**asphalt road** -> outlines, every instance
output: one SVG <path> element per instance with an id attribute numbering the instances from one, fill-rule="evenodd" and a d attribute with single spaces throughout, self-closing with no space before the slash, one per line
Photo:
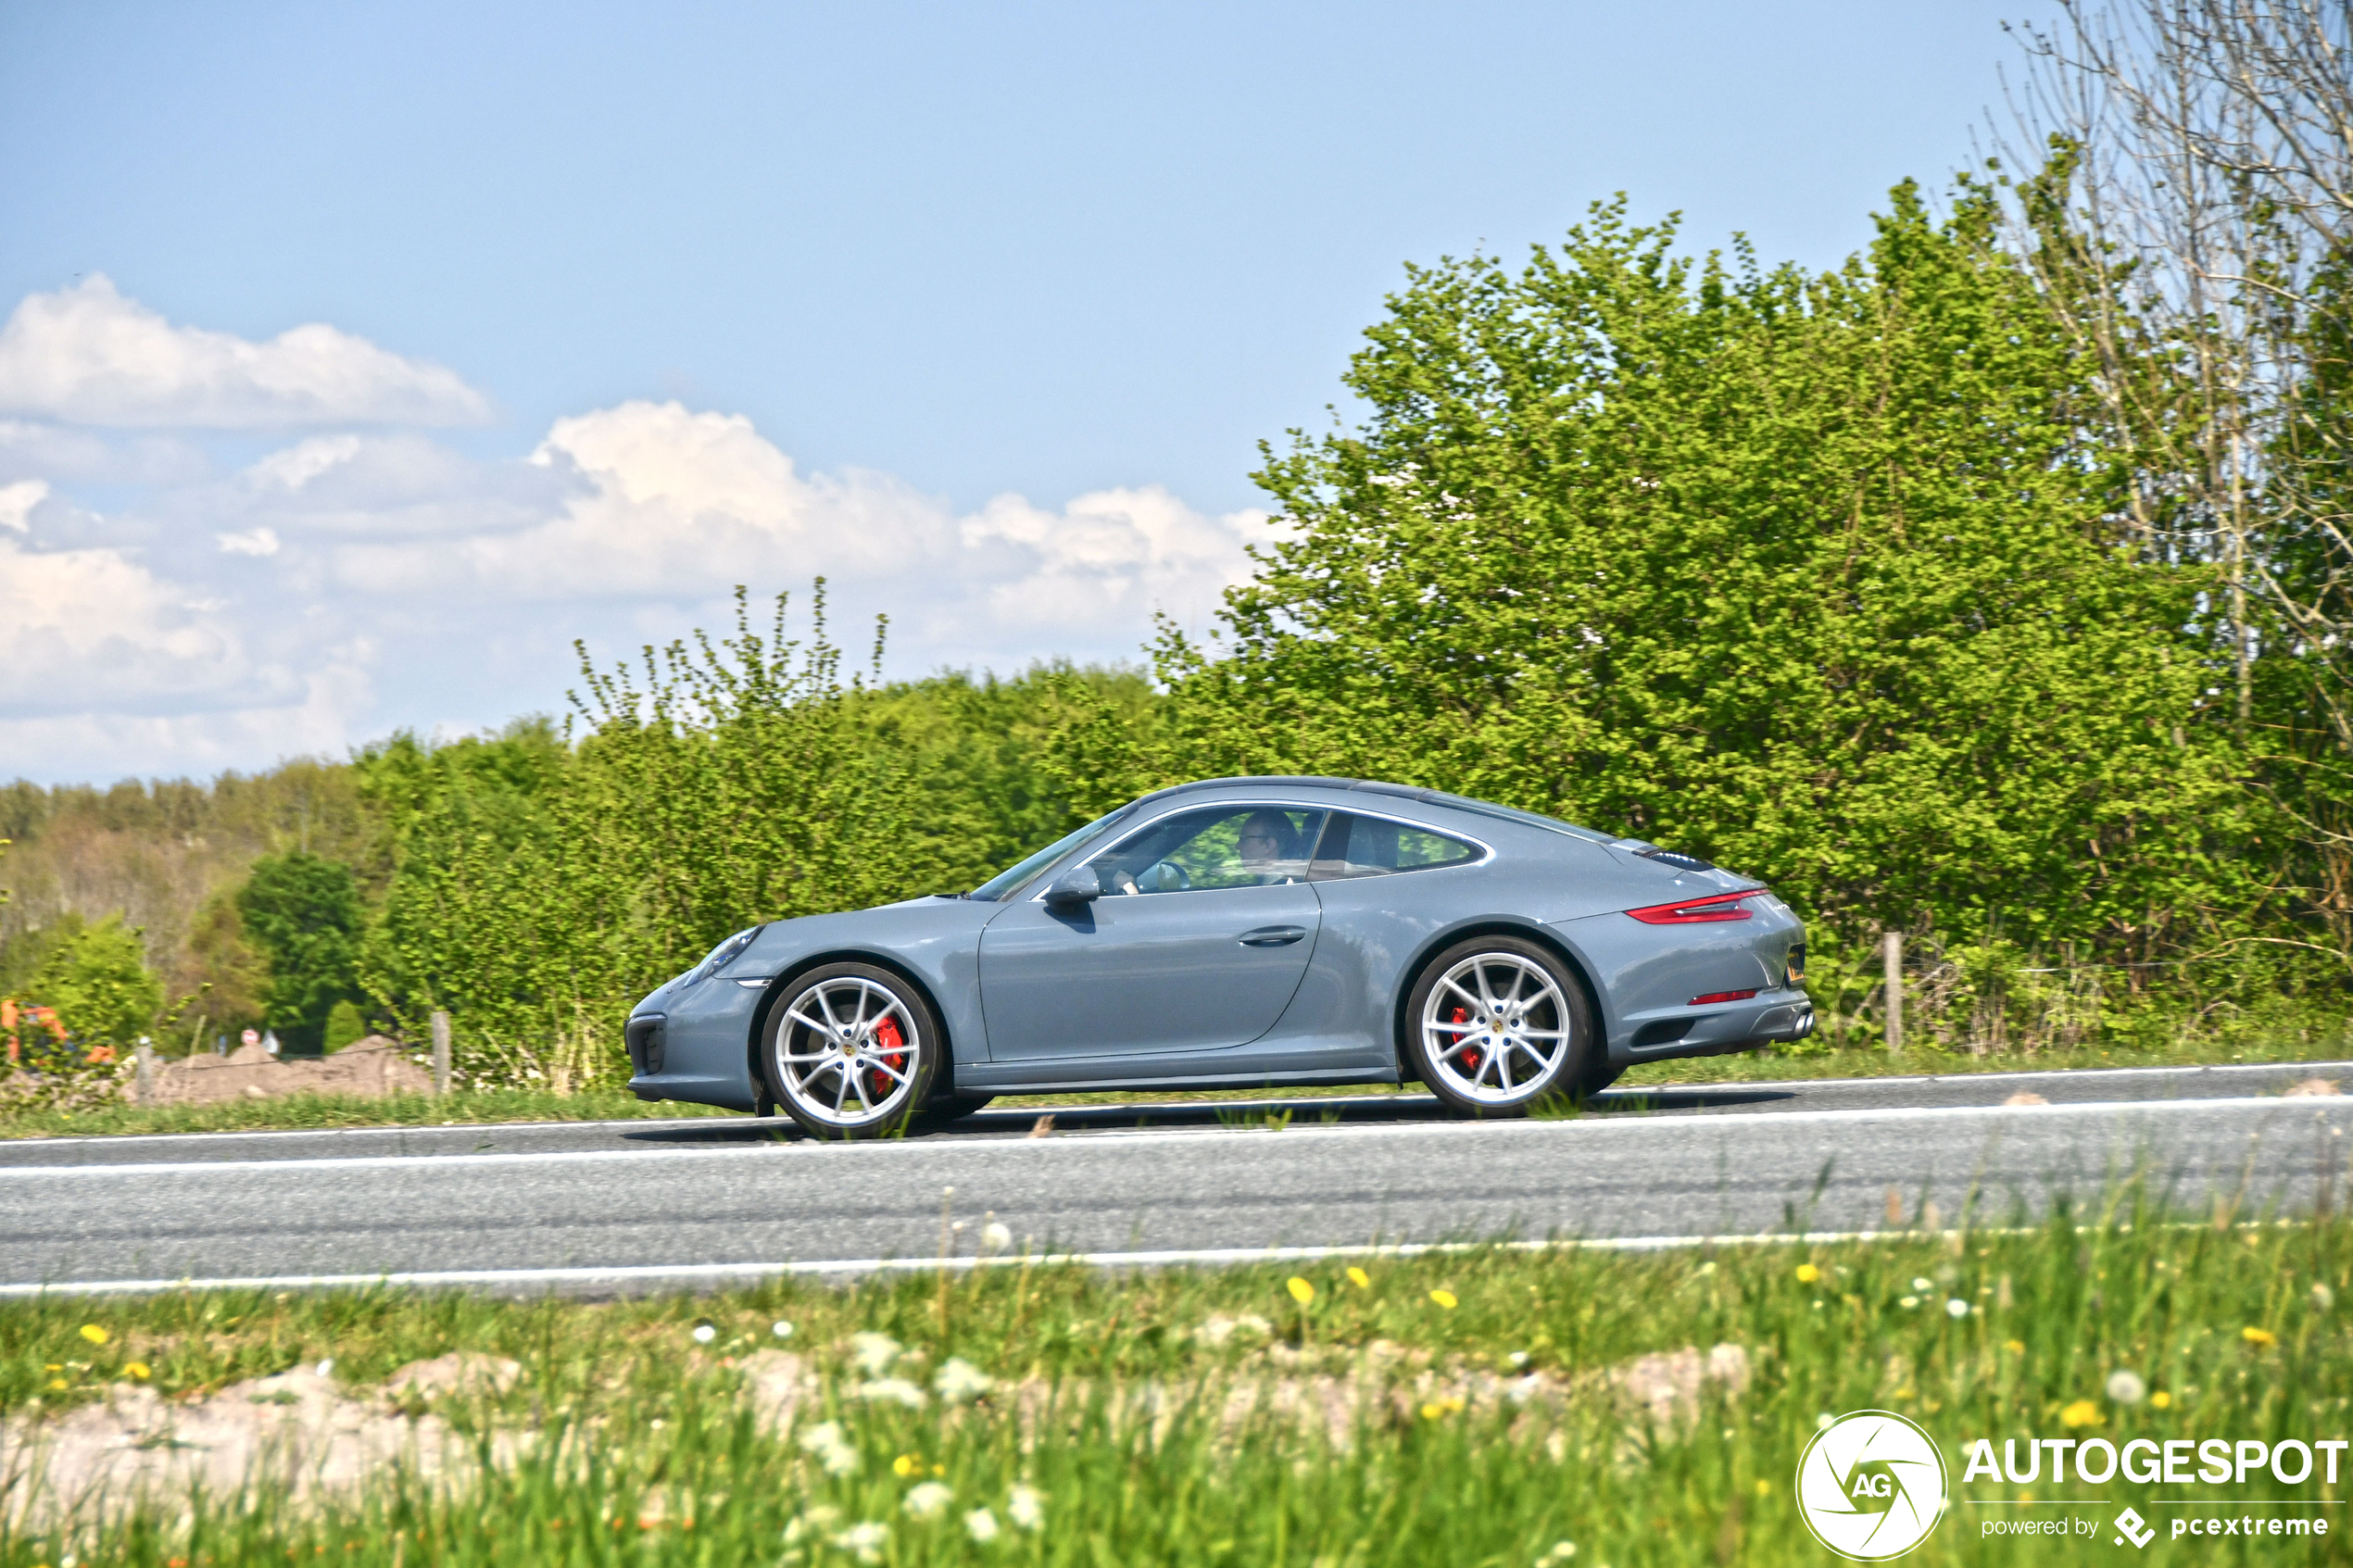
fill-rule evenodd
<path id="1" fill-rule="evenodd" d="M 1574 1120 L 1488 1123 L 1453 1122 L 1419 1095 L 1281 1102 L 1288 1127 L 1242 1126 L 1248 1107 L 1061 1107 L 1049 1135 L 1032 1136 L 1038 1111 L 985 1111 L 952 1131 L 881 1144 L 826 1145 L 748 1118 L 33 1141 L 0 1144 L 0 1291 L 145 1287 L 185 1280 L 315 1283 L 379 1277 L 592 1292 L 936 1261 L 943 1247 L 969 1259 L 992 1217 L 1030 1249 L 1150 1260 L 1254 1256 L 1267 1249 L 1563 1236 L 1649 1246 L 1704 1236 L 1884 1229 L 1892 1202 L 1909 1224 L 1976 1215 L 1995 1222 L 2045 1212 L 2054 1200 L 2093 1201 L 2134 1170 L 2187 1209 L 2302 1212 L 2345 1186 L 2353 1148 L 2353 1098 L 2284 1098 L 2298 1078 L 2353 1079 L 2353 1061 L 2278 1067 L 1835 1081 L 1607 1095 Z M 2005 1105 L 2022 1092 L 2050 1103 Z"/>

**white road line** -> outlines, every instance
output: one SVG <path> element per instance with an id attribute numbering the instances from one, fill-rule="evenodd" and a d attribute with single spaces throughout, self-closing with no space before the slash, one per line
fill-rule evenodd
<path id="1" fill-rule="evenodd" d="M 651 1283 L 729 1283 L 797 1276 L 837 1276 L 1038 1266 L 1077 1266 L 1109 1270 L 1190 1265 L 1226 1266 L 1351 1258 L 1406 1257 L 1486 1250 L 1665 1250 L 1716 1246 L 1780 1246 L 1952 1236 L 1959 1232 L 1875 1232 L 1871 1231 L 1725 1236 L 1672 1236 L 1486 1243 L 1401 1243 L 1344 1246 L 1201 1248 L 1045 1254 L 1028 1258 L 873 1258 L 849 1260 L 496 1270 L 422 1271 L 375 1274 L 325 1274 L 69 1282 L 0 1285 L 0 1299 L 22 1299 L 52 1295 L 151 1294 L 196 1290 L 543 1286 Z"/>
<path id="2" fill-rule="evenodd" d="M 1675 1090 L 1785 1086 L 1831 1086 L 1998 1083 L 2027 1079 L 2192 1075 L 2211 1073 L 2300 1072 L 2314 1074 L 2328 1071 L 2353 1073 L 2353 1060 L 2159 1067 L 2078 1068 L 1814 1079 L 1695 1080 L 1667 1085 L 1620 1086 L 1604 1092 L 1616 1095 L 1639 1095 L 1648 1088 Z"/>
<path id="3" fill-rule="evenodd" d="M 1123 1141 L 1262 1141 L 1269 1135 L 1223 1129 L 1115 1129 L 1065 1138 L 998 1138 L 912 1143 L 897 1140 L 825 1143 L 813 1140 L 729 1149 L 608 1149 L 434 1155 L 429 1154 L 227 1160 L 0 1167 L 0 1182 L 233 1173 L 246 1179 L 264 1173 L 311 1173 L 319 1172 L 658 1161 L 806 1159 L 811 1150 L 848 1157 L 891 1158 L 926 1154 L 943 1159 L 975 1158 L 988 1151 L 1080 1149 Z M 1716 1112 L 1703 1117 L 1617 1117 L 1493 1123 L 1457 1122 L 1316 1127 L 1276 1134 L 1285 1138 L 1347 1139 L 1659 1135 L 1659 1128 L 1730 1130 L 2007 1117 L 2030 1119 L 2138 1113 L 2154 1116 L 2253 1110 L 2292 1114 L 2301 1107 L 2275 1096 L 2161 1101 L 2122 1101 L 2012 1106 L 1887 1107 L 1813 1111 Z M 2343 1101 L 2315 1101 L 2316 1112 L 2327 1116 Z"/>
<path id="4" fill-rule="evenodd" d="M 2041 1226 L 1982 1226 L 1968 1229 L 1677 1235 L 1498 1242 L 1412 1243 L 1139 1250 L 991 1257 L 904 1258 L 495 1270 L 420 1271 L 372 1274 L 309 1274 L 0 1284 L 0 1299 L 25 1299 L 54 1296 L 126 1295 L 240 1289 L 384 1288 L 755 1282 L 780 1277 L 845 1277 L 872 1273 L 968 1273 L 978 1269 L 1072 1266 L 1110 1271 L 1173 1266 L 1245 1266 L 1255 1263 L 1304 1262 L 1348 1258 L 1401 1258 L 1485 1251 L 1659 1251 L 1729 1247 L 1772 1247 L 1935 1240 L 1952 1244 L 1967 1236 L 2039 1235 Z M 2302 1226 L 2302 1221 L 2239 1222 L 2232 1227 L 2240 1232 Z M 2169 1228 L 2203 1229 L 2211 1222 L 2192 1220 Z M 2078 1224 L 2079 1235 L 2097 1228 Z"/>

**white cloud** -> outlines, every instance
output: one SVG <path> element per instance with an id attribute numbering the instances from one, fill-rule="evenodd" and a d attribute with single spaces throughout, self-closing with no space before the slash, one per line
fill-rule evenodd
<path id="1" fill-rule="evenodd" d="M 266 558 L 277 554 L 282 543 L 274 530 L 265 525 L 240 533 L 222 533 L 216 536 L 220 549 L 225 553 L 259 558 Z"/>
<path id="2" fill-rule="evenodd" d="M 343 587 L 380 595 L 434 592 L 545 601 L 710 597 L 739 583 L 796 588 L 822 574 L 862 608 L 887 610 L 918 651 L 935 660 L 1064 653 L 1132 656 L 1149 633 L 1149 617 L 1160 608 L 1196 621 L 1214 608 L 1223 589 L 1247 578 L 1246 542 L 1269 537 L 1263 511 L 1205 516 L 1157 486 L 1091 492 L 1056 511 L 1005 495 L 968 517 L 885 474 L 805 475 L 744 418 L 638 401 L 556 422 L 531 462 L 578 479 L 552 512 L 525 526 L 445 542 L 379 542 L 338 548 L 333 571 Z M 260 464 L 308 471 L 313 462 L 296 447 Z"/>
<path id="3" fill-rule="evenodd" d="M 30 513 L 49 495 L 49 485 L 42 480 L 26 480 L 0 486 L 0 526 L 20 533 L 30 533 Z"/>
<path id="4" fill-rule="evenodd" d="M 129 713 L 97 710 L 14 718 L 0 709 L 0 757 L 7 758 L 11 774 L 44 780 L 108 782 L 122 777 L 209 776 L 224 771 L 251 771 L 289 757 L 344 755 L 376 706 L 367 672 L 350 660 L 338 660 L 308 675 L 287 702 L 179 713 Z"/>
<path id="5" fill-rule="evenodd" d="M 171 324 L 160 314 L 120 295 L 104 275 L 94 275 L 77 286 L 25 296 L 0 332 L 0 410 L 82 425 L 233 429 L 318 425 L 451 425 L 481 422 L 489 417 L 489 403 L 449 370 L 401 357 L 325 324 L 302 324 L 261 344 L 220 332 Z"/>
<path id="6" fill-rule="evenodd" d="M 264 345 L 168 323 L 96 279 L 78 289 L 28 297 L 0 331 L 0 407 L 40 416 L 0 420 L 0 764 L 47 781 L 260 769 L 291 753 L 335 753 L 400 727 L 494 725 L 521 712 L 560 710 L 581 637 L 601 663 L 700 627 L 723 629 L 736 583 L 762 596 L 827 579 L 837 638 L 862 653 L 861 620 L 886 611 L 893 621 L 887 672 L 903 677 L 945 665 L 1016 669 L 1035 659 L 1134 659 L 1160 610 L 1197 630 L 1249 569 L 1245 545 L 1272 537 L 1263 511 L 1204 514 L 1156 485 L 1100 489 L 1054 508 L 1006 494 L 966 511 L 884 472 L 806 472 L 743 416 L 636 401 L 557 420 L 530 454 L 475 458 L 419 432 L 364 427 L 479 417 L 484 401 L 448 372 L 415 364 L 327 327 L 302 328 Z M 314 422 L 327 426 L 254 458 L 243 442 L 214 434 L 124 434 L 94 427 L 142 422 L 263 428 Z M 82 484 L 107 485 L 99 511 L 82 504 Z"/>
<path id="7" fill-rule="evenodd" d="M 272 706 L 298 699 L 301 687 L 287 670 L 253 659 L 236 625 L 220 613 L 221 607 L 158 577 L 124 550 L 102 548 L 42 551 L 0 539 L 0 718 L 66 714 L 182 714 L 233 707 Z"/>

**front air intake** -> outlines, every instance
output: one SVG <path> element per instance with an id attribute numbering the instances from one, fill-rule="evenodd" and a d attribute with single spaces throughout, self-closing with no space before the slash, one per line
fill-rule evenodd
<path id="1" fill-rule="evenodd" d="M 628 1052 L 635 1073 L 640 1076 L 659 1074 L 662 1072 L 664 1056 L 666 1016 L 661 1014 L 634 1016 L 628 1021 L 624 1034 Z"/>

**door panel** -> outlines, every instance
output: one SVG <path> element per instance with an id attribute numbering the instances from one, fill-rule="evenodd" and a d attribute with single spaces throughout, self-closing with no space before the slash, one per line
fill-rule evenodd
<path id="1" fill-rule="evenodd" d="M 1314 888 L 1302 883 L 1193 890 L 1159 896 L 1109 896 L 1087 904 L 1054 908 L 1029 900 L 1011 906 L 986 926 L 980 948 L 980 986 L 993 1061 L 1217 1050 L 1245 1044 L 1270 1030 L 1294 994 L 1315 945 L 1321 909 Z"/>

